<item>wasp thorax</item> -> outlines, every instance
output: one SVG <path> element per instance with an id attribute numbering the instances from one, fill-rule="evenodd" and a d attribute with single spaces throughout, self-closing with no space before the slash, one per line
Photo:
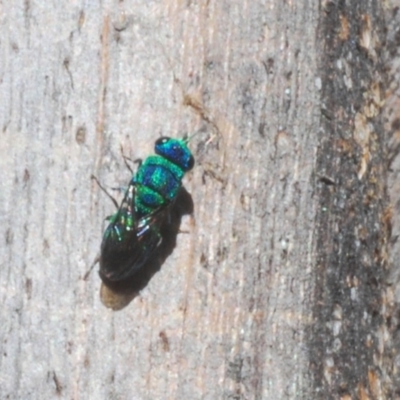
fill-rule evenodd
<path id="1" fill-rule="evenodd" d="M 194 158 L 191 153 L 186 144 L 185 140 L 166 137 L 160 137 L 155 143 L 155 153 L 165 158 L 180 167 L 184 172 L 188 171 L 192 169 L 194 165 Z"/>

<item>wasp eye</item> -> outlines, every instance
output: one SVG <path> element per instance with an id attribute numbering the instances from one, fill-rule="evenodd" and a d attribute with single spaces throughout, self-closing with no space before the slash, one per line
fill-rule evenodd
<path id="1" fill-rule="evenodd" d="M 194 162 L 194 157 L 191 155 L 187 165 L 187 171 L 191 170 L 194 166 L 195 160 Z"/>
<path id="2" fill-rule="evenodd" d="M 171 139 L 168 137 L 160 137 L 160 138 L 156 140 L 155 145 L 155 147 L 162 145 L 163 145 L 169 141 Z"/>

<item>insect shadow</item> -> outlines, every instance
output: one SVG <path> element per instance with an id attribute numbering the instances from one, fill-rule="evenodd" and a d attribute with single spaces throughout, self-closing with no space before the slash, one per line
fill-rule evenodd
<path id="1" fill-rule="evenodd" d="M 192 197 L 183 186 L 181 187 L 174 203 L 165 217 L 160 226 L 160 233 L 161 239 L 160 243 L 153 253 L 143 266 L 137 272 L 122 280 L 116 281 L 112 281 L 100 274 L 103 284 L 106 288 L 101 290 L 101 299 L 104 305 L 115 310 L 121 309 L 127 306 L 149 282 L 154 275 L 160 270 L 164 262 L 173 251 L 176 246 L 177 238 L 180 228 L 182 217 L 193 213 L 194 207 Z"/>

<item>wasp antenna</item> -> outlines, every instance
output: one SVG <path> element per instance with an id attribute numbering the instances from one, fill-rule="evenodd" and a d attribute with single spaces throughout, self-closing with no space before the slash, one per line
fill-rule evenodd
<path id="1" fill-rule="evenodd" d="M 201 133 L 203 132 L 199 130 L 199 131 L 196 132 L 189 136 L 187 133 L 185 134 L 183 139 L 185 143 L 187 143 L 192 140 L 193 137 L 200 133 Z"/>
<path id="2" fill-rule="evenodd" d="M 97 177 L 92 174 L 91 177 L 91 179 L 95 181 L 100 188 L 112 201 L 118 210 L 119 206 L 118 203 L 108 192 L 105 188 L 100 182 L 97 178 Z"/>

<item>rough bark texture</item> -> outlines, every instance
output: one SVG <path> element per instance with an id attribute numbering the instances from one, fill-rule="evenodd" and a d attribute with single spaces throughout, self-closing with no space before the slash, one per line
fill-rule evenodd
<path id="1" fill-rule="evenodd" d="M 324 18 L 320 28 L 324 47 L 321 106 L 322 116 L 320 129 L 321 140 L 317 158 L 317 175 L 320 179 L 318 191 L 320 206 L 317 219 L 317 236 L 316 293 L 313 318 L 314 324 L 310 337 L 311 360 L 318 398 L 382 398 L 384 394 L 382 374 L 383 344 L 386 329 L 386 322 L 383 312 L 385 305 L 385 277 L 388 265 L 387 248 L 390 224 L 389 208 L 386 193 L 385 137 L 382 122 L 381 111 L 384 101 L 383 53 L 385 40 L 385 22 L 383 12 L 377 5 L 364 2 L 332 3 L 326 5 Z"/>
<path id="2" fill-rule="evenodd" d="M 399 235 L 400 231 L 400 159 L 399 155 L 400 143 L 400 0 L 391 0 L 386 11 L 388 34 L 387 32 L 386 60 L 388 75 L 388 81 L 384 113 L 385 121 L 385 129 L 388 141 L 388 155 L 387 164 L 389 168 L 388 181 L 388 190 L 391 202 L 392 226 L 392 233 L 390 243 L 390 259 L 391 268 L 389 276 L 387 289 L 388 309 L 387 316 L 388 328 L 386 357 L 392 385 L 390 391 L 392 398 L 400 399 L 400 267 L 399 263 L 400 247 Z"/>
<path id="3" fill-rule="evenodd" d="M 25 1 L 0 4 L 0 190 L 0 306 L 0 399 L 13 399 L 237 399 L 392 399 L 399 395 L 399 381 L 393 378 L 399 363 L 396 317 L 389 318 L 396 305 L 396 273 L 387 289 L 388 255 L 391 213 L 386 191 L 388 157 L 381 111 L 385 95 L 385 20 L 381 2 L 307 1 L 139 1 L 55 4 Z M 115 208 L 91 178 L 92 173 L 107 187 L 123 187 L 131 179 L 120 150 L 132 159 L 147 157 L 160 134 L 177 137 L 200 131 L 190 144 L 198 164 L 184 182 L 194 206 L 193 213 L 182 217 L 175 247 L 137 296 L 124 296 L 104 287 L 100 301 L 101 280 L 95 270 L 87 274 L 97 257 L 106 218 Z M 115 312 L 102 303 L 122 309 Z"/>

